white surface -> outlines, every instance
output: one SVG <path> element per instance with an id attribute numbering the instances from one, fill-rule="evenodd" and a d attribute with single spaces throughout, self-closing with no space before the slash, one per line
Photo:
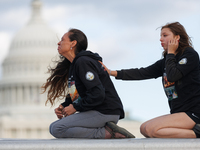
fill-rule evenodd
<path id="1" fill-rule="evenodd" d="M 1 139 L 0 142 L 0 150 L 56 150 L 109 150 L 161 150 L 195 150 L 200 149 L 200 140 L 198 139 L 149 139 L 143 138 L 141 139 L 111 139 L 107 140 L 103 139 L 62 139 L 40 140 L 28 140 L 20 139 L 22 140 L 12 139 Z"/>

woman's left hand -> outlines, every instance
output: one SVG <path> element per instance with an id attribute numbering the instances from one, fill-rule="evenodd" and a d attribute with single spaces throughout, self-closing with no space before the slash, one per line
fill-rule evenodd
<path id="1" fill-rule="evenodd" d="M 77 111 L 76 110 L 71 103 L 69 106 L 65 107 L 62 111 L 62 113 L 65 117 L 73 114 Z"/>
<path id="2" fill-rule="evenodd" d="M 172 54 L 176 54 L 176 50 L 177 50 L 179 45 L 179 41 L 175 38 L 175 39 L 170 40 L 168 44 L 168 54 L 171 53 Z"/>

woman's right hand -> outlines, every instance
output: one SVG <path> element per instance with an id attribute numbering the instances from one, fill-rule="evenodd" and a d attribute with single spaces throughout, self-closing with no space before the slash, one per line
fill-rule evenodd
<path id="1" fill-rule="evenodd" d="M 100 61 L 99 61 L 104 68 L 105 68 L 109 75 L 110 70 Z"/>
<path id="2" fill-rule="evenodd" d="M 59 105 L 59 107 L 54 110 L 55 112 L 55 113 L 59 119 L 63 118 L 62 110 L 65 108 L 61 105 Z"/>

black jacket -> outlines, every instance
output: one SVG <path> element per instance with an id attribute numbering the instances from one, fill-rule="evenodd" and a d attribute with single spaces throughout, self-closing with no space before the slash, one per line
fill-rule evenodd
<path id="1" fill-rule="evenodd" d="M 81 51 L 81 52 L 77 54 L 70 67 L 68 84 L 69 90 L 70 95 L 68 96 L 67 97 L 64 103 L 62 103 L 63 106 L 67 106 L 71 103 L 72 103 L 75 109 L 80 112 L 85 111 L 94 110 L 98 111 L 103 114 L 116 115 L 120 115 L 120 118 L 124 118 L 124 112 L 121 100 L 120 99 L 108 74 L 107 72 L 99 62 L 100 61 L 102 61 L 102 59 L 97 53 L 93 53 L 89 51 Z"/>
<path id="2" fill-rule="evenodd" d="M 171 113 L 191 111 L 192 112 L 200 113 L 200 71 L 199 56 L 197 52 L 193 49 L 187 46 L 183 53 L 179 53 L 175 56 L 174 54 L 167 54 L 166 57 L 149 66 L 145 68 L 135 69 L 130 69 L 118 71 L 118 75 L 117 75 L 116 79 L 129 80 L 139 80 L 155 78 L 162 76 L 163 86 L 166 94 L 168 98 L 169 105 L 171 110 Z"/>

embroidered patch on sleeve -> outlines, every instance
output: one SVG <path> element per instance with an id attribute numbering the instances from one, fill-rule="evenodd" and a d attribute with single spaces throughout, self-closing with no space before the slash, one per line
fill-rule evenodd
<path id="1" fill-rule="evenodd" d="M 187 62 L 187 58 L 184 58 L 180 60 L 179 63 L 180 64 L 186 64 Z"/>
<path id="2" fill-rule="evenodd" d="M 86 78 L 87 80 L 92 81 L 94 78 L 94 74 L 93 73 L 89 71 L 89 72 L 86 73 Z"/>

